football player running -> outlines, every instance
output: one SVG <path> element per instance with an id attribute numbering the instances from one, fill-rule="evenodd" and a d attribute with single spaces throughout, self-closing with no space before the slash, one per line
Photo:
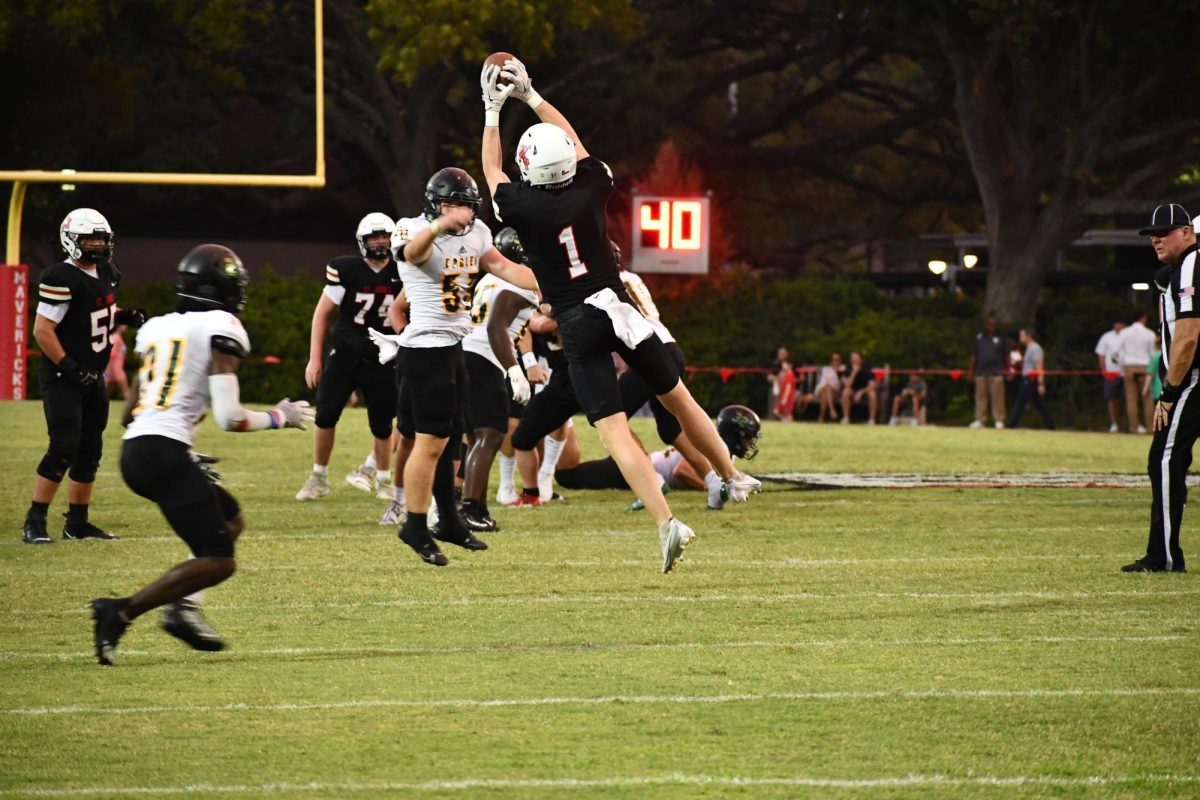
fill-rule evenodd
<path id="1" fill-rule="evenodd" d="M 248 275 L 237 254 L 222 245 L 203 244 L 190 251 L 178 265 L 177 311 L 148 321 L 137 335 L 135 350 L 142 361 L 123 419 L 127 425 L 120 460 L 121 473 L 131 491 L 156 503 L 175 532 L 189 547 L 194 557 L 176 565 L 151 584 L 124 598 L 99 598 L 91 600 L 96 657 L 101 665 L 113 665 L 118 641 L 132 620 L 159 606 L 170 605 L 161 625 L 167 632 L 199 650 L 221 650 L 225 644 L 199 615 L 197 593 L 230 577 L 235 570 L 234 542 L 244 528 L 244 519 L 233 495 L 209 478 L 189 452 L 198 420 L 209 410 L 222 430 L 237 432 L 303 427 L 314 418 L 309 403 L 284 399 L 269 411 L 252 411 L 241 406 L 237 369 L 250 350 L 248 337 L 238 318 L 246 299 Z"/>
<path id="2" fill-rule="evenodd" d="M 397 368 L 403 376 L 399 403 L 408 407 L 416 434 L 414 447 L 404 470 L 406 517 L 397 534 L 426 563 L 441 567 L 449 562 L 432 537 L 427 519 L 431 498 L 436 501 L 439 515 L 436 538 L 474 551 L 488 548 L 460 522 L 455 501 L 453 460 L 459 449 L 446 443 L 462 441 L 467 383 L 462 340 L 471 330 L 469 278 L 482 269 L 521 289 L 537 291 L 537 282 L 529 268 L 509 261 L 494 247 L 488 226 L 476 218 L 480 197 L 475 180 L 461 168 L 447 167 L 434 174 L 426 184 L 424 213 L 397 221 L 391 247 L 399 268 L 409 306 L 409 322 L 400 335 Z"/>
<path id="3" fill-rule="evenodd" d="M 647 383 L 653 393 L 678 420 L 687 436 L 720 474 L 730 498 L 738 503 L 760 489 L 759 481 L 736 470 L 713 425 L 682 382 L 676 364 L 654 330 L 629 301 L 610 248 L 604 211 L 614 182 L 606 164 L 590 156 L 565 117 L 533 89 L 524 64 L 513 58 L 502 69 L 508 84 L 499 86 L 500 68 L 486 64 L 481 74 L 485 119 L 482 140 L 482 166 L 499 217 L 517 230 L 544 297 L 557 321 L 576 394 L 605 447 L 658 525 L 663 572 L 669 572 L 696 534 L 671 514 L 650 461 L 635 439 L 621 405 L 610 353 L 616 351 Z M 527 103 L 541 121 L 522 134 L 515 156 L 522 181 L 514 185 L 503 171 L 499 126 L 500 109 L 511 94 Z"/>
<path id="4" fill-rule="evenodd" d="M 392 366 L 378 363 L 378 349 L 369 332 L 392 332 L 388 313 L 401 288 L 397 264 L 391 259 L 390 242 L 395 225 L 390 216 L 374 211 L 359 221 L 355 236 L 361 256 L 338 256 L 326 266 L 326 284 L 313 312 L 310 340 L 310 357 L 304 374 L 307 386 L 316 390 L 316 414 L 313 435 L 313 470 L 295 498 L 304 501 L 321 498 L 329 493 L 328 466 L 335 442 L 336 426 L 351 394 L 359 389 L 367 408 L 368 421 L 373 440 L 373 466 L 361 466 L 346 476 L 347 483 L 358 489 L 375 492 L 382 499 L 391 499 L 392 489 L 390 466 L 393 424 L 397 402 L 397 387 Z M 336 314 L 328 357 L 323 359 L 326 335 Z"/>
<path id="5" fill-rule="evenodd" d="M 536 292 L 521 289 L 493 275 L 480 279 L 474 290 L 471 313 L 474 328 L 462 342 L 470 388 L 468 417 L 474 429 L 475 441 L 466 458 L 461 519 L 472 531 L 493 531 L 499 528 L 486 509 L 488 478 L 495 458 L 515 421 L 509 406 L 523 407 L 531 397 L 531 383 L 544 383 L 547 377 L 530 349 L 524 366 L 529 370 L 528 378 L 517 363 L 512 348 L 525 337 L 527 326 L 538 301 Z M 493 244 L 508 259 L 520 264 L 524 257 L 514 230 L 506 228 L 497 233 Z"/>
<path id="6" fill-rule="evenodd" d="M 49 438 L 48 448 L 37 467 L 32 500 L 23 524 L 22 541 L 31 544 L 51 543 L 47 522 L 48 510 L 64 477 L 68 478 L 68 510 L 62 535 L 65 540 L 91 538 L 109 540 L 117 538 L 89 522 L 88 515 L 110 407 L 103 378 L 118 325 L 137 327 L 145 320 L 142 311 L 116 308 L 120 275 L 112 262 L 116 238 L 106 218 L 94 209 L 82 208 L 71 211 L 60 225 L 59 239 L 68 259 L 48 266 L 40 275 L 33 335 L 43 354 L 39 370 L 39 382 Z"/>

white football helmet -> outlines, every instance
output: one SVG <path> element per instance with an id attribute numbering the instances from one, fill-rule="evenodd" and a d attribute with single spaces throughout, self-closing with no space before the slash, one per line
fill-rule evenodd
<path id="1" fill-rule="evenodd" d="M 110 263 L 115 247 L 115 238 L 111 227 L 105 217 L 96 210 L 88 208 L 80 208 L 72 211 L 65 217 L 60 227 L 60 243 L 68 256 L 76 261 L 100 265 Z M 80 237 L 101 235 L 105 241 L 101 248 L 84 248 L 79 241 Z"/>
<path id="2" fill-rule="evenodd" d="M 569 184 L 575 175 L 577 160 L 575 144 L 565 130 L 551 123 L 539 123 L 530 127 L 522 136 L 517 146 L 516 161 L 522 179 L 534 186 L 546 188 L 561 188 Z"/>
<path id="3" fill-rule="evenodd" d="M 356 238 L 362 257 L 377 260 L 386 260 L 390 255 L 390 240 L 395 228 L 395 223 L 389 216 L 380 212 L 372 212 L 365 216 L 358 224 Z M 389 243 L 379 247 L 369 247 L 367 241 L 370 236 L 384 235 L 388 237 Z"/>

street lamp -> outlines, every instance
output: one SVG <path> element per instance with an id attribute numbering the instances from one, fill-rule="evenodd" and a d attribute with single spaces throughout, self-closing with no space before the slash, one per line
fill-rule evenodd
<path id="1" fill-rule="evenodd" d="M 928 268 L 932 274 L 940 276 L 944 274 L 948 267 L 947 261 L 939 260 L 932 260 L 928 262 Z"/>

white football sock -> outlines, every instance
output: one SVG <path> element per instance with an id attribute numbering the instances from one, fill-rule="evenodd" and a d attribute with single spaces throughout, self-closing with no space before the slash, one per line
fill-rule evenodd
<path id="1" fill-rule="evenodd" d="M 543 461 L 539 469 L 540 473 L 546 475 L 553 475 L 555 471 L 557 463 L 565 446 L 565 439 L 561 441 L 556 440 L 550 436 L 546 436 L 544 440 L 544 456 Z"/>
<path id="2" fill-rule="evenodd" d="M 326 478 L 328 477 L 328 465 L 322 465 L 314 464 L 312 470 L 312 474 L 317 477 Z"/>
<path id="3" fill-rule="evenodd" d="M 502 490 L 510 490 L 515 493 L 514 474 L 516 463 L 515 456 L 506 456 L 502 453 L 499 454 L 500 472 L 500 484 L 499 488 Z"/>
<path id="4" fill-rule="evenodd" d="M 373 450 L 368 456 L 364 462 L 363 467 L 370 469 L 377 469 L 377 464 Z"/>
<path id="5" fill-rule="evenodd" d="M 390 470 L 376 470 L 376 487 L 381 488 L 391 483 L 391 471 Z"/>

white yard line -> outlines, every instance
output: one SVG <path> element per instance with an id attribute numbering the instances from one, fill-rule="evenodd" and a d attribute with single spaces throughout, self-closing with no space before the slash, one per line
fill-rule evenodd
<path id="1" fill-rule="evenodd" d="M 560 696 L 518 698 L 454 699 L 356 699 L 322 702 L 274 703 L 235 703 L 215 705 L 185 704 L 112 707 L 94 706 L 47 706 L 0 709 L 0 716 L 112 715 L 197 714 L 239 712 L 298 712 L 374 708 L 483 708 L 668 704 L 718 704 L 775 701 L 915 700 L 944 699 L 960 700 L 1003 699 L 1169 697 L 1200 696 L 1200 687 L 1153 687 L 1141 688 L 979 689 L 934 689 L 737 693 L 716 695 L 658 695 Z"/>
<path id="2" fill-rule="evenodd" d="M 973 775 L 959 776 L 941 774 L 851 778 L 795 776 L 765 777 L 697 775 L 675 773 L 658 776 L 627 776 L 592 778 L 488 778 L 400 782 L 394 781 L 283 782 L 252 784 L 220 784 L 206 783 L 155 786 L 37 787 L 0 790 L 0 797 L 61 797 L 217 794 L 248 795 L 295 793 L 317 793 L 335 796 L 342 793 L 375 792 L 430 792 L 495 790 L 631 788 L 653 786 L 782 787 L 854 789 L 870 790 L 875 789 L 955 787 L 993 787 L 1016 788 L 1028 786 L 1068 787 L 1097 787 L 1144 784 L 1165 785 L 1177 784 L 1190 785 L 1200 783 L 1200 774 L 1095 775 L 1077 776 L 1043 775 Z"/>
<path id="3" fill-rule="evenodd" d="M 759 640 L 739 640 L 708 642 L 571 642 L 513 645 L 496 645 L 429 647 L 362 646 L 358 647 L 286 647 L 259 649 L 237 649 L 215 658 L 236 658 L 244 656 L 373 655 L 409 655 L 506 654 L 560 651 L 692 650 L 837 648 L 845 647 L 974 647 L 1088 643 L 1154 643 L 1196 641 L 1198 637 L 1190 635 L 1161 635 L 1157 636 L 1068 636 L 929 638 L 894 639 L 842 638 L 775 641 Z M 0 661 L 25 660 L 91 660 L 96 656 L 90 651 L 64 652 L 0 651 Z M 120 649 L 119 658 L 140 657 L 192 657 L 176 648 L 150 651 L 133 649 Z"/>

